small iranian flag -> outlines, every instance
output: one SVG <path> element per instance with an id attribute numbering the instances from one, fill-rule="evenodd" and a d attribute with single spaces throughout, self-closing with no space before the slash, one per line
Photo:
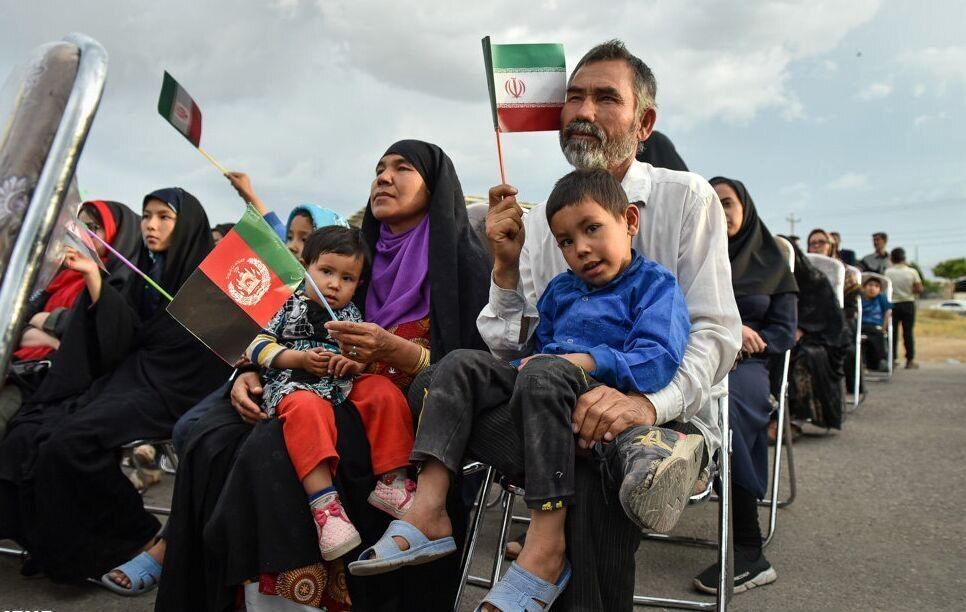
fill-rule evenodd
<path id="1" fill-rule="evenodd" d="M 188 93 L 166 70 L 163 79 L 162 89 L 158 100 L 158 111 L 168 122 L 191 142 L 195 147 L 199 147 L 200 143 L 202 126 L 202 117 L 200 109 Z"/>
<path id="2" fill-rule="evenodd" d="M 248 205 L 242 218 L 218 244 L 183 285 L 167 308 L 168 312 L 211 350 L 228 363 L 234 363 L 298 287 L 305 276 L 305 270 L 270 227 L 252 206 Z"/>
<path id="3" fill-rule="evenodd" d="M 566 72 L 564 48 L 562 44 L 523 44 L 491 45 L 489 37 L 485 37 L 482 42 L 495 129 L 504 132 L 559 130 L 560 126 L 560 115 L 566 92 Z"/>

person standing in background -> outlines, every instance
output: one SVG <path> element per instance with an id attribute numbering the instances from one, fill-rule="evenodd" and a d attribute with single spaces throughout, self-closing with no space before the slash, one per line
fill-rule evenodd
<path id="1" fill-rule="evenodd" d="M 882 232 L 877 232 L 872 235 L 873 238 L 874 252 L 864 256 L 859 263 L 859 267 L 865 271 L 883 274 L 889 265 L 889 254 L 886 248 L 888 238 L 886 233 Z"/>
<path id="2" fill-rule="evenodd" d="M 923 290 L 923 283 L 918 271 L 907 264 L 904 248 L 897 248 L 892 250 L 890 258 L 892 265 L 883 272 L 892 281 L 893 291 L 892 301 L 893 305 L 893 320 L 896 327 L 893 334 L 893 355 L 898 356 L 898 328 L 902 326 L 902 336 L 906 354 L 906 369 L 916 369 L 920 366 L 915 361 L 914 327 L 916 315 L 916 300 Z"/>

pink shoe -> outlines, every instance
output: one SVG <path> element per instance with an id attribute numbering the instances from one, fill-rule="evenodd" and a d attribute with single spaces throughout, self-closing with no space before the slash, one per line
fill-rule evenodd
<path id="1" fill-rule="evenodd" d="M 416 488 L 416 483 L 407 477 L 402 488 L 391 486 L 391 482 L 395 479 L 395 475 L 379 480 L 367 499 L 369 504 L 400 520 L 408 511 L 412 505 Z M 388 479 L 389 483 L 384 481 Z"/>
<path id="2" fill-rule="evenodd" d="M 336 559 L 344 555 L 361 544 L 360 534 L 346 516 L 344 509 L 339 501 L 335 500 L 321 508 L 313 508 L 312 512 L 316 527 L 321 555 L 324 560 L 329 561 Z"/>

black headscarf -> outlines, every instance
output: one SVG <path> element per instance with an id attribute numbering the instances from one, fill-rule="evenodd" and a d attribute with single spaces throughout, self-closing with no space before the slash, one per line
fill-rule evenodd
<path id="1" fill-rule="evenodd" d="M 152 255 L 143 243 L 138 258 L 138 267 L 145 271 L 169 293 L 173 296 L 183 283 L 200 264 L 214 246 L 208 219 L 200 202 L 191 194 L 179 187 L 158 189 L 144 197 L 143 206 L 152 198 L 166 203 L 178 214 L 169 248 L 162 253 Z M 163 299 L 145 282 L 132 283 L 135 293 L 132 297 L 134 304 L 140 304 L 142 314 L 150 316 L 158 311 Z"/>
<path id="2" fill-rule="evenodd" d="M 641 162 L 645 162 L 655 167 L 681 171 L 688 171 L 687 165 L 677 152 L 673 142 L 661 132 L 653 131 L 649 137 L 643 144 L 643 150 L 638 153 L 636 159 Z"/>
<path id="3" fill-rule="evenodd" d="M 483 247 L 469 224 L 463 192 L 452 161 L 439 146 L 416 140 L 402 140 L 390 146 L 383 155 L 398 154 L 410 162 L 423 178 L 429 191 L 429 232 L 430 331 L 433 363 L 451 351 L 458 348 L 485 348 L 476 326 L 476 319 L 488 300 L 490 267 Z M 371 202 L 367 202 L 362 228 L 365 241 L 374 252 L 379 237 L 381 223 L 372 215 Z M 365 287 L 360 287 L 353 299 L 362 310 L 365 305 Z"/>
<path id="4" fill-rule="evenodd" d="M 715 177 L 709 180 L 711 185 L 726 184 L 733 188 L 737 195 L 743 208 L 743 221 L 736 235 L 729 238 L 729 258 L 731 262 L 733 289 L 736 297 L 752 295 L 769 295 L 799 291 L 794 276 L 789 268 L 786 257 L 767 228 L 758 216 L 753 200 L 742 182 L 722 177 Z"/>

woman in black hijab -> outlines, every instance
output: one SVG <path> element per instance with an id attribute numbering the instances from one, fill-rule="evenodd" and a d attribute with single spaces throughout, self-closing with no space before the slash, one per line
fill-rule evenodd
<path id="1" fill-rule="evenodd" d="M 25 407 L 22 422 L 41 417 L 29 456 L 8 458 L 19 465 L 19 482 L 14 483 L 19 504 L 12 517 L 5 513 L 2 519 L 4 534 L 15 538 L 29 550 L 35 562 L 51 579 L 60 582 L 99 576 L 151 543 L 161 524 L 144 510 L 142 498 L 120 470 L 117 449 L 135 439 L 169 437 L 176 419 L 217 383 L 218 377 L 227 375 L 227 368 L 164 310 L 166 301 L 140 277 L 134 275 L 122 288 L 99 282 L 97 274 L 86 276 L 87 290 L 81 294 L 60 350 L 65 353 L 57 358 L 47 378 Z M 141 222 L 142 243 L 136 264 L 169 293 L 173 295 L 213 247 L 207 218 L 198 200 L 180 188 L 158 190 L 145 197 Z M 92 262 L 74 260 L 78 270 L 88 269 Z"/>
<path id="2" fill-rule="evenodd" d="M 642 143 L 642 148 L 635 158 L 639 161 L 647 163 L 657 168 L 662 168 L 679 171 L 688 171 L 688 167 L 677 151 L 672 141 L 665 135 L 658 131 L 653 131 L 646 141 Z"/>
<path id="3" fill-rule="evenodd" d="M 732 451 L 732 514 L 735 560 L 735 591 L 739 592 L 774 581 L 777 575 L 762 553 L 762 538 L 758 520 L 757 501 L 765 496 L 768 479 L 768 428 L 771 406 L 769 399 L 769 357 L 781 355 L 795 344 L 797 285 L 786 256 L 759 217 L 750 195 L 740 181 L 719 177 L 710 179 L 726 214 L 733 287 L 742 322 L 742 359 L 729 375 L 729 420 L 733 432 Z M 716 563 L 696 577 L 694 583 L 699 590 L 717 593 L 718 567 Z"/>
<path id="4" fill-rule="evenodd" d="M 223 610 L 233 602 L 235 586 L 262 573 L 267 590 L 286 596 L 298 595 L 292 585 L 313 584 L 309 590 L 322 598 L 300 602 L 337 611 L 346 604 L 339 600 L 347 584 L 354 610 L 434 610 L 451 608 L 459 578 L 456 557 L 383 577 L 357 578 L 333 564 L 321 565 L 314 525 L 305 503 L 305 495 L 285 450 L 278 420 L 259 421 L 253 429 L 242 424 L 238 414 L 258 418 L 241 405 L 257 400 L 258 376 L 251 371 L 239 377 L 231 393 L 240 413 L 226 405 L 212 408 L 198 423 L 179 466 L 163 573 L 155 610 Z M 476 328 L 476 318 L 488 299 L 489 268 L 484 249 L 469 224 L 463 192 L 451 160 L 437 145 L 406 139 L 391 146 L 378 161 L 361 231 L 374 255 L 373 279 L 362 285 L 354 300 L 364 312 L 366 323 L 335 322 L 327 325 L 346 353 L 353 353 L 405 389 L 417 369 L 436 361 L 455 348 L 485 348 Z M 348 401 L 336 410 L 340 461 L 335 482 L 345 509 L 362 536 L 362 546 L 349 553 L 350 557 L 379 539 L 391 518 L 365 502 L 374 483 L 368 443 L 356 409 Z M 321 577 L 341 588 L 323 587 Z"/>

